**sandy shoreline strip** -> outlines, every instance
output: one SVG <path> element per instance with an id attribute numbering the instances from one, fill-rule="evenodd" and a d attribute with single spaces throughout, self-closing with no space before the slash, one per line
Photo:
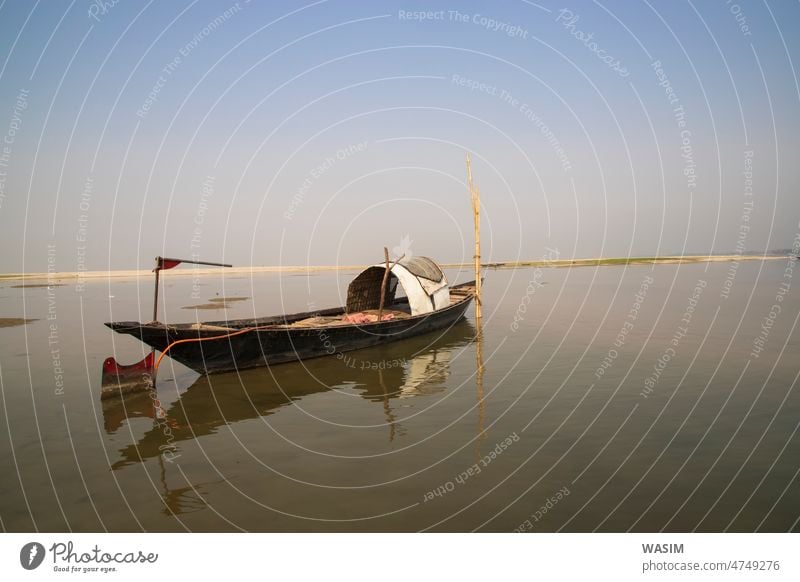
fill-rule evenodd
<path id="1" fill-rule="evenodd" d="M 574 259 L 493 262 L 482 264 L 485 269 L 554 268 L 598 266 L 613 266 L 659 264 L 687 264 L 694 263 L 773 260 L 788 260 L 789 256 L 781 255 L 711 255 L 681 256 Z M 312 273 L 330 271 L 360 271 L 368 265 L 326 266 L 262 266 L 219 268 L 194 268 L 188 265 L 186 267 L 162 271 L 162 277 L 211 276 L 229 276 L 240 275 Z M 55 282 L 66 280 L 79 280 L 83 281 L 103 279 L 138 278 L 152 278 L 152 269 L 134 270 L 20 273 L 0 275 L 0 281 L 38 281 L 43 280 Z M 441 264 L 443 268 L 472 268 L 472 263 Z"/>

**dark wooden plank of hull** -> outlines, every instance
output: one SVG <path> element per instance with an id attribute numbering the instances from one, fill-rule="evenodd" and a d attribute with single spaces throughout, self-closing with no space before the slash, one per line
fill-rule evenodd
<path id="1" fill-rule="evenodd" d="M 208 341 L 179 344 L 170 349 L 168 356 L 200 373 L 218 373 L 326 356 L 364 348 L 402 339 L 445 328 L 456 323 L 464 314 L 472 299 L 470 295 L 448 307 L 428 314 L 378 323 L 311 328 L 295 327 L 285 327 L 248 332 L 237 336 Z M 219 336 L 220 332 L 160 325 L 145 325 L 128 322 L 106 324 L 116 331 L 132 335 L 161 352 L 175 340 L 203 337 L 209 338 Z"/>

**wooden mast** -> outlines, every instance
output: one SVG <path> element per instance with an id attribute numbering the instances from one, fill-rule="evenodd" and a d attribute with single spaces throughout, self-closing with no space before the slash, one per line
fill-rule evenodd
<path id="1" fill-rule="evenodd" d="M 170 269 L 175 267 L 182 263 L 186 263 L 198 265 L 202 265 L 224 267 L 232 267 L 232 264 L 227 264 L 212 262 L 200 261 L 188 259 L 165 258 L 158 255 L 155 259 L 156 264 L 154 269 L 155 275 L 155 283 L 153 307 L 153 322 L 157 322 L 159 289 L 160 271 Z"/>
<path id="2" fill-rule="evenodd" d="M 383 311 L 385 299 L 386 287 L 390 271 L 388 250 L 387 247 L 384 247 L 385 265 L 385 269 L 382 281 L 380 293 L 380 299 L 378 317 L 378 323 L 382 320 Z"/>
<path id="3" fill-rule="evenodd" d="M 475 281 L 475 313 L 477 320 L 482 317 L 481 283 L 480 266 L 481 255 L 480 250 L 480 202 L 479 189 L 474 187 L 472 175 L 470 154 L 466 153 L 466 160 L 468 179 L 468 184 L 471 196 L 474 224 L 474 241 L 475 246 L 474 257 Z"/>

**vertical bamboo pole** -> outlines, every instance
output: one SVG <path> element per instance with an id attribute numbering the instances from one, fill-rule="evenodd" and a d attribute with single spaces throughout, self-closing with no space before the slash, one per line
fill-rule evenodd
<path id="1" fill-rule="evenodd" d="M 378 322 L 382 321 L 382 316 L 384 305 L 386 289 L 387 282 L 389 275 L 390 269 L 389 265 L 389 261 L 388 248 L 384 246 L 385 264 L 385 270 L 382 281 L 381 288 L 379 308 L 378 318 Z"/>
<path id="2" fill-rule="evenodd" d="M 474 222 L 474 238 L 475 248 L 474 252 L 476 323 L 477 330 L 476 337 L 476 379 L 478 414 L 478 435 L 475 442 L 476 459 L 480 459 L 480 442 L 486 438 L 485 427 L 484 379 L 482 320 L 481 284 L 480 263 L 481 258 L 480 247 L 480 202 L 479 189 L 474 186 L 471 167 L 471 159 L 467 152 L 466 158 L 468 182 L 471 198 Z"/>
<path id="3" fill-rule="evenodd" d="M 475 245 L 474 258 L 475 280 L 475 309 L 476 319 L 480 319 L 482 315 L 481 286 L 480 265 L 481 256 L 480 249 L 480 202 L 479 189 L 474 187 L 471 166 L 471 159 L 467 152 L 466 157 L 468 180 L 468 184 L 471 196 L 474 224 L 474 237 Z"/>
<path id="4" fill-rule="evenodd" d="M 153 321 L 156 322 L 158 315 L 158 307 L 159 285 L 160 272 L 161 268 L 160 264 L 160 258 L 156 258 L 155 279 L 154 297 L 153 304 Z"/>
<path id="5" fill-rule="evenodd" d="M 475 266 L 476 288 L 476 318 L 482 318 L 482 287 L 481 272 L 480 225 L 480 201 L 479 188 L 475 187 L 474 215 L 475 231 Z"/>

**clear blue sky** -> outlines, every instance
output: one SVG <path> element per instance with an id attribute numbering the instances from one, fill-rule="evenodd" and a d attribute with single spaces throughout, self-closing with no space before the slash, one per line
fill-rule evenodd
<path id="1" fill-rule="evenodd" d="M 55 270 L 147 268 L 155 255 L 191 256 L 243 265 L 363 263 L 381 259 L 383 245 L 454 262 L 471 256 L 471 212 L 465 185 L 464 151 L 472 152 L 475 177 L 483 196 L 484 260 L 537 259 L 556 248 L 562 257 L 646 255 L 791 247 L 800 219 L 798 162 L 800 6 L 797 2 L 468 2 L 180 2 L 7 0 L 0 5 L 0 272 L 43 271 L 50 260 Z"/>

